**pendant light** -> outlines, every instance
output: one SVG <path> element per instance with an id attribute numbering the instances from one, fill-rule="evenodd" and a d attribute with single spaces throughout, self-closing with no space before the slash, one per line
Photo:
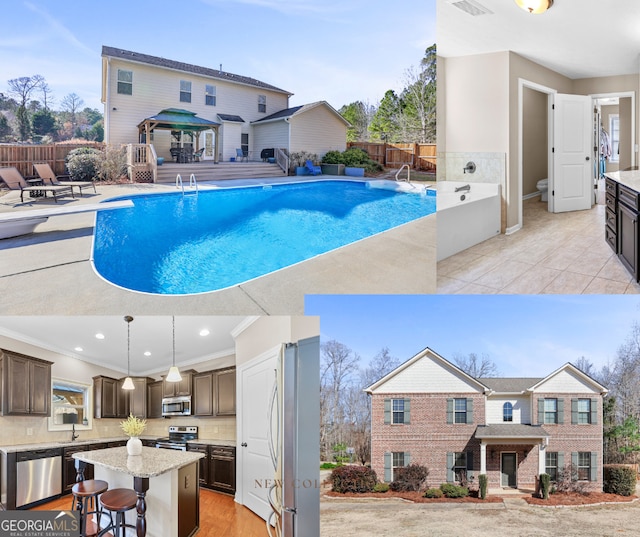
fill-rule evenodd
<path id="1" fill-rule="evenodd" d="M 515 0 L 516 4 L 524 10 L 532 14 L 540 14 L 544 12 L 550 8 L 553 4 L 553 0 Z"/>
<path id="2" fill-rule="evenodd" d="M 172 316 L 173 336 L 173 361 L 165 380 L 168 382 L 178 382 L 182 380 L 179 370 L 175 364 L 175 318 L 176 317 Z"/>
<path id="3" fill-rule="evenodd" d="M 130 376 L 130 324 L 133 320 L 133 317 L 129 316 L 125 316 L 124 319 L 127 323 L 127 376 L 122 386 L 122 389 L 127 390 L 134 390 L 135 386 L 131 377 Z"/>

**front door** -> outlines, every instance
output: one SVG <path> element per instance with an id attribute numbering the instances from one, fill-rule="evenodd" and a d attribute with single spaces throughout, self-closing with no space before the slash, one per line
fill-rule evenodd
<path id="1" fill-rule="evenodd" d="M 517 457 L 516 453 L 502 453 L 501 458 L 501 486 L 516 488 L 517 486 L 516 472 L 517 466 Z"/>
<path id="2" fill-rule="evenodd" d="M 591 118 L 592 110 L 591 97 L 578 95 L 554 94 L 553 146 L 553 169 L 552 180 L 549 185 L 549 212 L 561 212 L 590 209 L 594 202 L 594 189 L 591 157 L 592 151 L 592 127 Z"/>

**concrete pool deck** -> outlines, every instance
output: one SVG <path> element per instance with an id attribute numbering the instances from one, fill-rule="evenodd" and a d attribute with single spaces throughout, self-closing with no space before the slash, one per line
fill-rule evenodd
<path id="1" fill-rule="evenodd" d="M 298 315 L 304 313 L 304 295 L 309 294 L 419 294 L 434 293 L 436 289 L 436 213 L 301 263 L 224 290 L 193 296 L 165 296 L 136 293 L 113 286 L 96 274 L 90 261 L 95 217 L 94 212 L 50 217 L 31 234 L 0 240 L 0 314 L 60 315 L 83 314 L 153 314 Z M 86 194 L 82 197 L 60 199 L 57 205 L 93 203 L 116 196 L 154 191 L 175 191 L 174 185 L 127 184 L 123 185 L 98 185 L 98 194 Z M 17 211 L 56 206 L 52 200 L 20 204 L 18 193 L 12 191 L 0 197 L 0 212 Z M 220 185 L 265 184 L 314 178 L 279 177 L 260 180 L 234 181 L 219 181 Z M 346 179 L 342 177 L 322 176 L 326 179 Z M 200 189 L 208 186 L 201 182 Z"/>

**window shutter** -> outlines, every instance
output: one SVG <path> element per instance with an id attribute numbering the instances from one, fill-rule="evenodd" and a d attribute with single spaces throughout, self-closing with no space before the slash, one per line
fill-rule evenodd
<path id="1" fill-rule="evenodd" d="M 563 471 L 564 469 L 564 452 L 558 452 L 557 455 L 557 467 L 558 471 Z"/>
<path id="2" fill-rule="evenodd" d="M 557 399 L 557 423 L 559 424 L 563 424 L 564 422 L 564 399 Z"/>
<path id="3" fill-rule="evenodd" d="M 572 462 L 571 475 L 571 480 L 575 480 L 577 477 L 578 457 L 578 453 L 576 452 L 572 452 L 571 455 Z M 574 475 L 574 469 L 576 473 Z"/>
<path id="4" fill-rule="evenodd" d="M 538 424 L 544 424 L 544 399 L 542 399 L 544 398 L 538 399 Z"/>
<path id="5" fill-rule="evenodd" d="M 467 477 L 470 481 L 474 477 L 473 470 L 473 451 L 468 451 L 467 454 L 467 463 L 466 467 L 467 471 Z"/>
<path id="6" fill-rule="evenodd" d="M 387 482 L 391 482 L 392 466 L 392 454 L 388 452 L 384 454 L 384 481 Z"/>
<path id="7" fill-rule="evenodd" d="M 597 474 L 598 466 L 597 461 L 598 453 L 596 452 L 591 452 L 590 459 L 590 481 L 597 481 Z"/>
<path id="8" fill-rule="evenodd" d="M 391 399 L 385 399 L 384 402 L 384 424 L 390 424 L 391 422 Z"/>
<path id="9" fill-rule="evenodd" d="M 466 404 L 467 402 L 467 410 L 466 415 L 467 419 L 466 423 L 468 424 L 472 424 L 473 422 L 473 399 L 469 398 L 468 398 Z"/>
<path id="10" fill-rule="evenodd" d="M 405 399 L 404 402 L 404 424 L 409 424 L 410 422 L 410 399 Z"/>
<path id="11" fill-rule="evenodd" d="M 454 460 L 454 453 L 452 452 L 447 452 L 446 456 L 447 458 L 447 482 L 452 483 L 455 481 L 455 476 L 453 468 Z"/>
<path id="12" fill-rule="evenodd" d="M 598 403 L 599 403 L 598 399 L 591 399 L 590 402 L 590 423 L 593 424 L 597 424 L 598 422 L 597 418 L 598 410 Z"/>
<path id="13" fill-rule="evenodd" d="M 404 452 L 404 465 L 407 466 L 411 463 L 410 460 L 411 460 L 410 453 L 411 452 Z"/>
<path id="14" fill-rule="evenodd" d="M 571 423 L 574 424 L 578 424 L 578 400 L 576 399 L 571 399 Z"/>
<path id="15" fill-rule="evenodd" d="M 447 424 L 453 424 L 454 422 L 454 399 L 447 399 Z"/>

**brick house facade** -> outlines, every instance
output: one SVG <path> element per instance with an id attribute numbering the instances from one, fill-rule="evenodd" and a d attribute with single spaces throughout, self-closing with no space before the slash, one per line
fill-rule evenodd
<path id="1" fill-rule="evenodd" d="M 395 468 L 412 463 L 420 463 L 429 469 L 428 484 L 433 487 L 445 482 L 458 482 L 462 476 L 475 483 L 479 474 L 487 474 L 490 487 L 534 488 L 537 475 L 546 472 L 556 477 L 558 470 L 568 470 L 572 465 L 586 489 L 602 490 L 602 399 L 608 390 L 568 362 L 545 378 L 497 378 L 475 379 L 427 348 L 366 389 L 371 397 L 371 464 L 381 480 L 392 481 Z"/>

